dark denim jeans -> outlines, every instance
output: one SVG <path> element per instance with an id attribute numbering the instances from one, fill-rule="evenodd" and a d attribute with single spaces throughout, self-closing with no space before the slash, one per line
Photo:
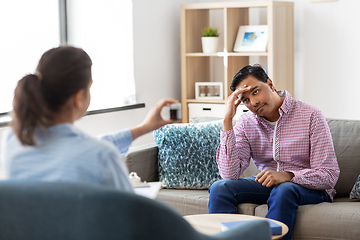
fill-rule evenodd
<path id="1" fill-rule="evenodd" d="M 313 190 L 302 187 L 299 185 L 291 182 L 287 182 L 269 187 L 265 187 L 255 181 L 255 177 L 250 177 L 246 178 L 241 178 L 237 180 L 220 180 L 214 183 L 209 189 L 210 194 L 208 208 L 210 213 L 237 213 L 238 204 L 243 203 L 268 204 L 268 212 L 266 216 L 268 218 L 280 221 L 284 223 L 289 227 L 289 232 L 281 239 L 291 239 L 291 235 L 293 231 L 295 223 L 297 210 L 299 205 L 311 204 L 315 204 L 323 202 L 331 202 L 330 198 L 325 190 Z"/>

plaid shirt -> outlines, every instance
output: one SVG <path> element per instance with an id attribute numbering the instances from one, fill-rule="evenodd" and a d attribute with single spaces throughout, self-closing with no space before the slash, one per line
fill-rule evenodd
<path id="1" fill-rule="evenodd" d="M 242 115 L 234 128 L 226 132 L 221 131 L 220 136 L 220 144 L 217 150 L 216 156 L 220 174 L 225 179 L 238 179 L 244 170 L 249 166 L 251 157 L 259 170 L 269 169 L 281 172 L 285 171 L 292 172 L 294 176 L 291 181 L 309 189 L 317 189 L 326 190 L 332 200 L 336 192 L 334 188 L 339 176 L 340 171 L 337 161 L 329 128 L 325 118 L 319 110 L 312 106 L 292 98 L 288 92 L 284 91 L 285 97 L 284 101 L 279 110 L 280 116 L 276 124 L 275 129 L 271 128 L 270 123 L 266 120 L 251 112 L 246 113 Z"/>

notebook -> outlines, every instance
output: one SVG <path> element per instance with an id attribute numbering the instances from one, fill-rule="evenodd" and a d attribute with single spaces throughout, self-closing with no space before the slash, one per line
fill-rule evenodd
<path id="1" fill-rule="evenodd" d="M 155 199 L 158 193 L 161 188 L 161 182 L 153 182 L 149 183 L 145 182 L 142 182 L 140 177 L 134 172 L 131 172 L 129 175 L 129 181 L 133 188 L 135 193 L 139 195 L 153 199 Z"/>
<path id="2" fill-rule="evenodd" d="M 269 219 L 264 219 L 266 218 L 260 220 L 264 220 L 268 221 L 269 224 L 272 231 L 272 235 L 281 235 L 282 233 L 282 226 L 275 222 Z M 247 221 L 258 221 L 256 220 L 244 220 L 242 221 L 224 222 L 221 223 L 221 231 L 225 231 L 232 227 L 233 227 L 242 222 Z"/>

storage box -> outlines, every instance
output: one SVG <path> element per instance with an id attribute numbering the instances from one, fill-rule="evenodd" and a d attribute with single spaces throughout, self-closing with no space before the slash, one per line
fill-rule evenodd
<path id="1" fill-rule="evenodd" d="M 223 118 L 225 113 L 225 104 L 216 104 L 196 103 L 190 103 L 188 104 L 189 112 L 189 119 L 197 117 L 214 117 Z M 237 109 L 237 112 L 234 118 L 234 120 L 238 120 L 241 114 L 242 114 L 248 111 L 248 109 L 242 104 L 240 104 Z"/>

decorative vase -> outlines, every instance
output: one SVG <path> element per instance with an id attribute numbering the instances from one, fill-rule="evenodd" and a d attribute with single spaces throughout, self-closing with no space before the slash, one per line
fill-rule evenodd
<path id="1" fill-rule="evenodd" d="M 217 52 L 218 44 L 218 37 L 203 37 L 201 38 L 202 44 L 203 53 L 215 53 Z"/>

